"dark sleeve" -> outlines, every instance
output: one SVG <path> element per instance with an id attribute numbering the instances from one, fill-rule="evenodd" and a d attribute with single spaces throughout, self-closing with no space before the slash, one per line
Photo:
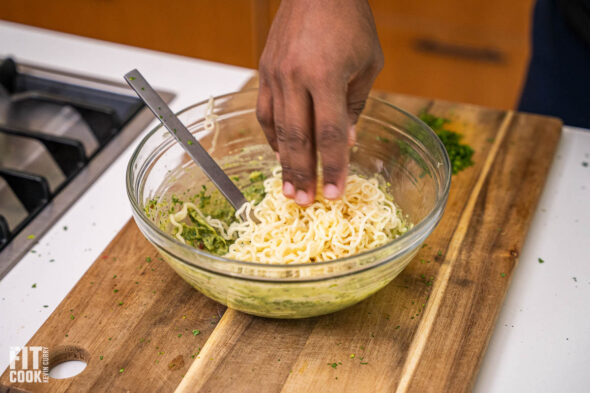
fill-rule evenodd
<path id="1" fill-rule="evenodd" d="M 583 39 L 586 44 L 590 47 L 590 0 L 555 0 L 560 11 L 563 15 L 568 25 Z"/>

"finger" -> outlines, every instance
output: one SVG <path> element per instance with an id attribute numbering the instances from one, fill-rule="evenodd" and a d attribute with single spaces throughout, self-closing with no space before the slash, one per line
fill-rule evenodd
<path id="1" fill-rule="evenodd" d="M 309 206 L 315 200 L 316 174 L 316 160 L 315 145 L 312 128 L 312 111 L 311 98 L 306 90 L 299 85 L 288 82 L 283 88 L 284 122 L 284 135 L 278 135 L 280 156 L 286 155 L 287 165 L 283 167 L 284 174 L 292 183 L 295 189 L 295 202 L 303 206 Z"/>
<path id="2" fill-rule="evenodd" d="M 349 82 L 347 92 L 347 111 L 351 126 L 352 125 L 356 124 L 360 115 L 364 109 L 372 85 L 375 79 L 375 74 L 366 71 Z"/>
<path id="3" fill-rule="evenodd" d="M 272 92 L 270 87 L 261 77 L 259 88 L 256 111 L 256 116 L 262 128 L 268 142 L 272 149 L 276 152 L 278 151 L 278 146 L 274 127 L 273 108 L 272 102 L 273 102 Z"/>
<path id="4" fill-rule="evenodd" d="M 356 130 L 355 125 L 350 125 L 348 131 L 348 146 L 351 147 L 355 145 L 356 141 Z"/>
<path id="5" fill-rule="evenodd" d="M 278 158 L 282 168 L 283 194 L 289 198 L 295 198 L 295 190 L 289 169 L 290 167 L 290 163 L 288 153 L 284 142 L 286 134 L 285 127 L 285 110 L 282 90 L 278 81 L 272 87 L 273 112 L 274 124 L 274 134 L 276 135 L 276 139 Z"/>
<path id="6" fill-rule="evenodd" d="M 328 199 L 338 199 L 344 191 L 346 177 L 348 169 L 348 148 L 349 122 L 347 114 L 347 104 L 345 86 L 335 86 L 314 91 L 315 139 L 321 158 L 323 178 L 323 194 Z"/>

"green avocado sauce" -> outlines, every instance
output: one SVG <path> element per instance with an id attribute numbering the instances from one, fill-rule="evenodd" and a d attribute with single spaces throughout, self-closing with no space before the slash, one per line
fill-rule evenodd
<path id="1" fill-rule="evenodd" d="M 185 242 L 193 247 L 204 250 L 216 255 L 224 255 L 229 251 L 229 247 L 235 240 L 225 240 L 217 230 L 207 223 L 203 216 L 220 220 L 229 226 L 236 221 L 235 210 L 217 189 L 212 187 L 210 191 L 204 184 L 199 192 L 187 199 L 197 206 L 201 214 L 192 208 L 188 208 L 188 216 L 190 223 L 183 222 L 181 236 Z M 266 177 L 262 172 L 256 171 L 249 174 L 247 184 L 240 184 L 240 176 L 234 176 L 230 177 L 242 191 L 247 200 L 258 204 L 266 196 L 263 182 Z M 179 199 L 176 195 L 172 195 L 169 204 L 158 202 L 156 198 L 148 202 L 144 209 L 148 217 L 160 218 L 160 226 L 163 230 L 168 226 L 167 215 L 179 211 L 185 201 Z M 166 214 L 157 213 L 165 210 Z"/>

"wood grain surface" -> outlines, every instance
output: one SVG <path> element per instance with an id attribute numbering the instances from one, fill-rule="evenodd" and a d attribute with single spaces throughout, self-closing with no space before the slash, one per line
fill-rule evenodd
<path id="1" fill-rule="evenodd" d="M 44 345 L 51 350 L 70 345 L 86 351 L 88 366 L 81 374 L 69 379 L 34 385 L 18 384 L 13 386 L 32 392 L 117 391 L 243 392 L 470 392 L 493 329 L 560 137 L 561 121 L 552 118 L 384 93 L 375 94 L 414 113 L 426 108 L 433 114 L 452 118 L 451 128 L 465 135 L 464 140 L 475 149 L 474 166 L 454 176 L 446 210 L 442 220 L 413 261 L 393 282 L 375 295 L 348 309 L 326 316 L 300 320 L 275 320 L 249 316 L 223 307 L 204 297 L 179 278 L 158 257 L 154 249 L 142 236 L 133 222 L 129 222 L 30 341 L 29 345 Z M 6 371 L 0 383 L 10 386 Z"/>

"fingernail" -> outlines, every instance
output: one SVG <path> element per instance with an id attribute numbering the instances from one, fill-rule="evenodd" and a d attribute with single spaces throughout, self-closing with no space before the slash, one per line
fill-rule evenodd
<path id="1" fill-rule="evenodd" d="M 323 189 L 323 193 L 325 198 L 328 199 L 336 199 L 341 195 L 337 186 L 333 184 L 326 184 Z"/>
<path id="2" fill-rule="evenodd" d="M 290 197 L 294 197 L 295 195 L 295 190 L 293 185 L 289 182 L 284 182 L 283 187 L 283 192 L 285 196 Z"/>
<path id="3" fill-rule="evenodd" d="M 298 190 L 295 197 L 295 202 L 300 205 L 307 205 L 311 202 L 309 197 L 308 193 L 302 190 Z"/>

